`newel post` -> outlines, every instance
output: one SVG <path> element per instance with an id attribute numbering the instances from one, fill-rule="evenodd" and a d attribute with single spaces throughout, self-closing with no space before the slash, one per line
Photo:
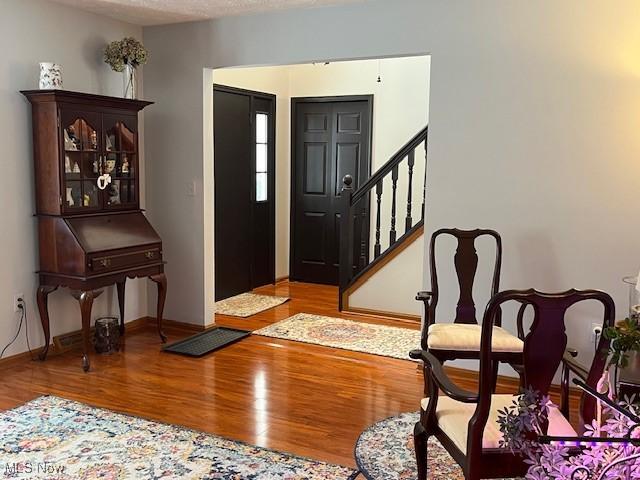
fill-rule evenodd
<path id="1" fill-rule="evenodd" d="M 339 310 L 341 311 L 343 307 L 343 292 L 351 279 L 353 274 L 354 234 L 354 225 L 352 211 L 353 180 L 352 176 L 347 174 L 343 179 L 343 186 L 341 192 L 340 224 L 339 267 Z"/>

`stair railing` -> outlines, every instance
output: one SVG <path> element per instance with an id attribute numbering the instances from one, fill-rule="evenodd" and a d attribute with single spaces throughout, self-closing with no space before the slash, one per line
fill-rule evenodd
<path id="1" fill-rule="evenodd" d="M 426 193 L 427 145 L 428 127 L 425 127 L 402 147 L 357 190 L 353 191 L 353 179 L 351 175 L 345 175 L 341 192 L 339 275 L 339 309 L 343 310 L 343 294 L 358 279 L 365 274 L 387 255 L 400 246 L 402 242 L 423 225 Z M 414 172 L 416 164 L 416 150 L 424 144 L 424 173 L 422 189 L 421 219 L 414 223 L 413 213 L 414 195 Z M 389 240 L 388 247 L 382 251 L 381 230 L 383 211 L 383 184 L 385 179 L 390 177 L 391 187 L 391 203 L 389 215 Z M 363 212 L 369 212 L 370 195 L 375 195 L 375 242 L 373 248 L 373 259 L 370 260 L 368 249 L 369 240 L 361 227 L 370 223 L 361 219 Z M 406 204 L 403 199 L 398 199 L 398 186 L 400 167 L 406 163 L 407 167 Z M 404 232 L 398 236 L 398 225 L 404 224 Z"/>

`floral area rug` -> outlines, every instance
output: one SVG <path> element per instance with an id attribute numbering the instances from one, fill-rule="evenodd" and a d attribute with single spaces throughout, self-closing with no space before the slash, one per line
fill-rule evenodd
<path id="1" fill-rule="evenodd" d="M 300 313 L 264 328 L 253 332 L 254 334 L 350 350 L 409 360 L 408 354 L 412 350 L 420 347 L 420 332 L 416 330 L 372 324 L 304 313 Z"/>
<path id="2" fill-rule="evenodd" d="M 413 441 L 413 429 L 415 424 L 419 419 L 419 412 L 404 413 L 385 419 L 371 426 L 359 436 L 355 449 L 356 461 L 361 472 L 367 480 L 413 480 L 417 478 L 417 471 Z M 428 450 L 427 476 L 428 480 L 465 480 L 462 470 L 442 446 L 435 437 L 429 437 Z"/>
<path id="3" fill-rule="evenodd" d="M 248 317 L 282 304 L 290 299 L 287 297 L 282 297 L 249 293 L 244 293 L 219 301 L 215 303 L 215 313 L 220 314 L 241 317 Z"/>
<path id="4" fill-rule="evenodd" d="M 145 420 L 51 396 L 36 399 L 18 408 L 0 413 L 0 478 L 63 480 L 168 479 L 241 480 L 303 480 L 348 479 L 355 473 L 347 468 L 274 451 L 175 426 Z"/>

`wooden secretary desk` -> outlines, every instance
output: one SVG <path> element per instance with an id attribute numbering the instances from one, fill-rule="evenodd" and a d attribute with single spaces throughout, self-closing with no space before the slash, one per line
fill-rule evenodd
<path id="1" fill-rule="evenodd" d="M 45 359 L 49 349 L 50 331 L 47 296 L 59 287 L 68 287 L 79 301 L 82 321 L 83 347 L 82 366 L 85 371 L 89 371 L 90 330 L 92 305 L 98 289 L 115 284 L 117 289 L 120 317 L 120 331 L 124 334 L 124 306 L 126 278 L 149 277 L 158 286 L 157 327 L 162 342 L 167 341 L 162 329 L 162 318 L 167 286 L 162 255 L 162 241 L 141 211 L 139 204 L 138 112 L 153 102 L 138 101 L 59 90 L 33 90 L 22 92 L 32 104 L 33 137 L 39 245 L 39 284 L 37 302 L 46 342 L 40 358 Z"/>

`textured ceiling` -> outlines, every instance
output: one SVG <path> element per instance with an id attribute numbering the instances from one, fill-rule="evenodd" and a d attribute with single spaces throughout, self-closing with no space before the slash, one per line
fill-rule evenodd
<path id="1" fill-rule="evenodd" d="M 145 26 L 201 20 L 229 16 L 263 12 L 273 10 L 300 7 L 308 7 L 346 3 L 360 2 L 366 0 L 53 0 L 59 3 L 131 23 Z"/>

